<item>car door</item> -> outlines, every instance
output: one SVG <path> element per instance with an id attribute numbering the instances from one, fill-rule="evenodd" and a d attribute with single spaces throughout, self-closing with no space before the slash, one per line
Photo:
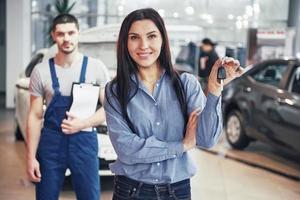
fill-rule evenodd
<path id="1" fill-rule="evenodd" d="M 252 106 L 251 113 L 252 111 L 253 121 L 252 125 L 256 136 L 254 137 L 264 140 L 277 144 L 282 144 L 282 141 L 278 137 L 279 125 L 282 120 L 277 110 L 278 102 L 278 97 L 283 91 L 281 88 L 281 82 L 283 81 L 283 77 L 285 77 L 289 67 L 288 61 L 284 60 L 275 60 L 273 61 L 269 61 L 262 64 L 258 71 L 251 75 L 254 81 L 252 85 L 245 89 L 252 97 Z"/>
<path id="2" fill-rule="evenodd" d="M 294 65 L 284 86 L 285 89 L 284 92 L 280 93 L 278 97 L 275 112 L 277 112 L 281 119 L 278 124 L 278 129 L 277 133 L 276 138 L 281 141 L 284 146 L 294 151 L 295 150 L 300 154 L 300 148 L 299 144 L 300 138 L 300 66 Z"/>

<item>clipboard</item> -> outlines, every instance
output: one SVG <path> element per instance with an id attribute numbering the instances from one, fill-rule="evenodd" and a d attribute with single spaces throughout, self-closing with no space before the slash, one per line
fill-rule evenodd
<path id="1" fill-rule="evenodd" d="M 71 96 L 72 97 L 71 104 L 69 111 L 69 112 L 73 114 L 80 119 L 85 119 L 89 117 L 95 113 L 99 99 L 100 86 L 98 84 L 84 83 L 78 83 L 74 82 L 72 85 Z M 88 127 L 90 128 L 83 129 L 82 131 L 93 131 L 93 127 Z"/>

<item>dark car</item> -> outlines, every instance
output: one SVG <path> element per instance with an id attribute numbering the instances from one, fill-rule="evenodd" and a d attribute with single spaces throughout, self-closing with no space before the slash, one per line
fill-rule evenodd
<path id="1" fill-rule="evenodd" d="M 237 149 L 243 149 L 248 146 L 251 141 L 258 140 L 268 143 L 274 146 L 279 147 L 295 152 L 299 155 L 300 151 L 300 64 L 298 60 L 288 59 L 275 59 L 261 62 L 257 64 L 249 71 L 241 77 L 235 80 L 225 87 L 223 94 L 223 109 L 226 137 L 231 146 Z"/>
<path id="2" fill-rule="evenodd" d="M 174 68 L 180 73 L 186 72 L 191 73 L 196 75 L 198 74 L 198 70 L 199 56 L 195 56 L 198 55 L 200 50 L 199 47 L 193 42 L 189 42 L 188 44 L 184 45 L 182 45 L 178 55 L 177 56 L 175 61 Z"/>

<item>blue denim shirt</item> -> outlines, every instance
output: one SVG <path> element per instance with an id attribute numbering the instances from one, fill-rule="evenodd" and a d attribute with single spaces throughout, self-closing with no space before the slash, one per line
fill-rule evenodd
<path id="1" fill-rule="evenodd" d="M 118 156 L 117 160 L 109 166 L 111 171 L 118 175 L 123 175 L 136 180 L 154 184 L 163 183 L 174 183 L 191 177 L 195 174 L 196 169 L 188 153 L 183 151 L 184 120 L 175 91 L 172 86 L 170 77 L 165 72 L 156 84 L 153 94 L 151 96 L 143 84 L 139 79 L 139 88 L 136 95 L 130 101 L 127 108 L 128 115 L 134 126 L 135 133 L 128 126 L 125 119 L 120 115 L 121 112 L 120 105 L 108 89 L 105 98 L 109 98 L 110 102 L 116 110 L 115 111 L 105 99 L 104 104 L 109 135 L 113 146 Z M 188 114 L 200 107 L 202 111 L 198 119 L 197 132 L 197 145 L 203 148 L 210 148 L 216 143 L 222 131 L 221 97 L 209 94 L 206 98 L 197 79 L 192 74 L 183 73 L 180 77 L 184 86 L 188 107 Z"/>

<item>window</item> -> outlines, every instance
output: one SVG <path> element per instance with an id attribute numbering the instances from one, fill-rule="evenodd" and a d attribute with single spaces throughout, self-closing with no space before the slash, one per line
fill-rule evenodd
<path id="1" fill-rule="evenodd" d="M 281 80 L 287 68 L 287 64 L 282 64 L 282 63 L 280 64 L 268 64 L 263 67 L 263 69 L 254 74 L 253 77 L 256 81 L 262 83 L 278 87 Z"/>
<path id="2" fill-rule="evenodd" d="M 290 87 L 290 91 L 294 93 L 300 94 L 300 66 L 298 66 L 294 72 L 291 79 Z"/>

